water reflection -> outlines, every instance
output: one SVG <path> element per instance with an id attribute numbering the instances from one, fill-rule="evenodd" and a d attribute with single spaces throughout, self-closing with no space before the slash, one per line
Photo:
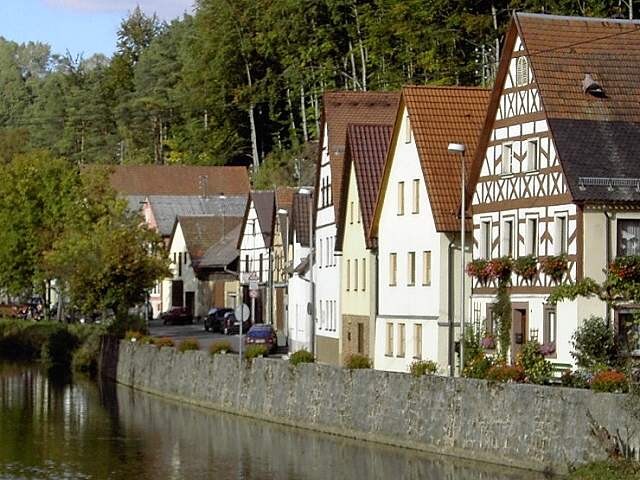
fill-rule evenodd
<path id="1" fill-rule="evenodd" d="M 0 365 L 0 478 L 17 479 L 158 479 L 244 479 L 248 480 L 409 479 L 447 480 L 460 479 L 541 479 L 539 475 L 465 462 L 445 457 L 429 456 L 408 450 L 390 448 L 249 420 L 172 403 L 109 383 L 97 385 L 81 380 L 71 383 L 54 382 L 35 368 Z"/>

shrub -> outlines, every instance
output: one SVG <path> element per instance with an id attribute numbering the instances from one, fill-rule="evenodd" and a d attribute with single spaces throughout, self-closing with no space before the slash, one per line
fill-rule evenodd
<path id="1" fill-rule="evenodd" d="M 486 335 L 481 339 L 480 344 L 484 350 L 485 349 L 492 350 L 496 348 L 496 341 L 495 336 L 491 335 Z"/>
<path id="2" fill-rule="evenodd" d="M 473 328 L 466 326 L 464 336 L 464 365 L 466 365 L 480 354 L 484 355 L 484 350 L 482 346 L 479 334 L 475 332 Z"/>
<path id="3" fill-rule="evenodd" d="M 231 346 L 230 342 L 226 341 L 222 341 L 211 344 L 209 348 L 209 352 L 211 355 L 215 355 L 219 353 L 226 353 L 231 351 Z"/>
<path id="4" fill-rule="evenodd" d="M 418 377 L 425 375 L 432 375 L 437 373 L 438 367 L 437 363 L 432 361 L 426 360 L 419 360 L 411 363 L 409 367 L 409 371 L 413 376 Z"/>
<path id="5" fill-rule="evenodd" d="M 138 315 L 129 315 L 125 318 L 119 319 L 115 318 L 108 324 L 107 329 L 109 334 L 120 338 L 124 338 L 126 333 L 129 331 L 141 332 L 143 334 L 148 334 L 148 325 L 144 318 Z"/>
<path id="6" fill-rule="evenodd" d="M 184 352 L 194 350 L 200 350 L 200 345 L 197 339 L 193 338 L 186 338 L 179 343 L 178 350 L 180 352 Z"/>
<path id="7" fill-rule="evenodd" d="M 613 460 L 609 460 L 596 462 L 580 466 L 569 474 L 568 480 L 637 480 L 640 473 L 640 466 L 637 462 L 626 460 Z"/>
<path id="8" fill-rule="evenodd" d="M 46 365 L 53 367 L 69 367 L 72 361 L 73 353 L 78 346 L 78 338 L 64 328 L 60 328 L 48 336 L 42 347 L 41 358 Z"/>
<path id="9" fill-rule="evenodd" d="M 102 329 L 93 329 L 92 333 L 86 337 L 79 348 L 73 353 L 72 362 L 72 366 L 73 370 L 91 375 L 97 374 L 98 368 L 98 360 L 100 352 Z"/>
<path id="10" fill-rule="evenodd" d="M 295 366 L 301 363 L 314 363 L 315 359 L 313 354 L 303 349 L 296 352 L 290 355 L 289 360 L 290 363 Z"/>
<path id="11" fill-rule="evenodd" d="M 495 364 L 487 372 L 485 379 L 504 383 L 521 382 L 524 380 L 525 376 L 522 367 L 518 366 L 513 366 L 502 363 Z"/>
<path id="12" fill-rule="evenodd" d="M 613 367 L 617 356 L 614 331 L 607 324 L 605 320 L 599 317 L 592 316 L 584 320 L 574 333 L 572 339 L 573 350 L 571 354 L 575 359 L 578 366 L 589 371 L 594 371 L 598 365 L 604 365 L 608 367 Z"/>
<path id="13" fill-rule="evenodd" d="M 552 366 L 550 362 L 546 360 L 541 350 L 540 344 L 536 341 L 531 341 L 523 345 L 522 349 L 517 355 L 516 365 L 520 367 L 524 373 L 525 379 L 528 383 L 543 384 L 548 383 L 552 376 L 553 372 Z"/>
<path id="14" fill-rule="evenodd" d="M 152 338 L 150 343 L 155 346 L 159 348 L 164 347 L 175 347 L 175 343 L 171 338 L 165 337 L 161 337 L 157 338 Z"/>
<path id="15" fill-rule="evenodd" d="M 372 364 L 371 360 L 367 357 L 363 355 L 359 354 L 352 354 L 347 357 L 345 364 L 346 369 L 368 369 L 372 368 Z"/>
<path id="16" fill-rule="evenodd" d="M 250 360 L 259 357 L 268 356 L 268 348 L 263 345 L 252 345 L 247 347 L 244 353 L 245 359 Z"/>
<path id="17" fill-rule="evenodd" d="M 566 369 L 562 374 L 560 380 L 562 385 L 566 387 L 575 388 L 589 388 L 589 376 L 586 372 L 582 371 L 573 371 L 570 369 Z"/>
<path id="18" fill-rule="evenodd" d="M 600 392 L 620 393 L 624 393 L 628 392 L 629 388 L 628 380 L 624 374 L 616 370 L 604 370 L 594 375 L 590 383 L 592 390 Z"/>
<path id="19" fill-rule="evenodd" d="M 489 370 L 490 370 L 493 365 L 493 360 L 485 355 L 484 352 L 478 352 L 471 360 L 467 362 L 463 370 L 462 376 L 469 378 L 481 379 L 485 379 Z"/>
<path id="20" fill-rule="evenodd" d="M 142 332 L 129 330 L 125 334 L 125 340 L 129 341 L 136 342 L 143 338 L 143 334 L 141 333 Z"/>

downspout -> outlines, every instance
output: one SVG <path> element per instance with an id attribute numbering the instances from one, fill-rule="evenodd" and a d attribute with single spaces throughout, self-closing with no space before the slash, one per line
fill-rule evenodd
<path id="1" fill-rule="evenodd" d="M 452 378 L 455 376 L 455 340 L 454 317 L 454 278 L 453 274 L 454 262 L 453 258 L 455 242 L 450 240 L 448 248 L 448 340 L 448 350 L 449 374 Z"/>
<path id="2" fill-rule="evenodd" d="M 611 244 L 610 240 L 611 234 L 611 223 L 612 217 L 609 212 L 605 208 L 604 213 L 606 220 L 606 229 L 605 240 L 606 262 L 606 268 L 608 268 L 611 262 Z M 606 321 L 608 326 L 611 327 L 611 309 L 609 304 L 607 304 L 606 315 Z"/>

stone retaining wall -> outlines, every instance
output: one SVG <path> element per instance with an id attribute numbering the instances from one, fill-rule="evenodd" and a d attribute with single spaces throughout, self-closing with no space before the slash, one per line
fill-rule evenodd
<path id="1" fill-rule="evenodd" d="M 105 358 L 118 356 L 115 380 L 137 389 L 187 403 L 318 431 L 449 455 L 542 471 L 566 472 L 568 466 L 604 458 L 604 451 L 590 432 L 587 411 L 601 425 L 614 432 L 618 429 L 624 438 L 627 431 L 640 433 L 639 425 L 629 411 L 627 395 L 599 394 L 584 390 L 516 384 L 498 384 L 484 381 L 432 376 L 415 378 L 407 374 L 367 370 L 352 371 L 325 365 L 305 364 L 294 367 L 284 360 L 258 359 L 239 367 L 236 355 L 210 355 L 204 352 L 179 353 L 175 349 L 136 345 L 129 342 L 120 342 L 118 351 L 117 344 L 106 344 Z"/>

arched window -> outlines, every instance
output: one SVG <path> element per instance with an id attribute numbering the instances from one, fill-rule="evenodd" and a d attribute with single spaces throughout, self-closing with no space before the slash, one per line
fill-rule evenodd
<path id="1" fill-rule="evenodd" d="M 521 86 L 529 84 L 529 73 L 528 60 L 526 56 L 522 56 L 517 59 L 516 64 L 516 86 Z"/>

